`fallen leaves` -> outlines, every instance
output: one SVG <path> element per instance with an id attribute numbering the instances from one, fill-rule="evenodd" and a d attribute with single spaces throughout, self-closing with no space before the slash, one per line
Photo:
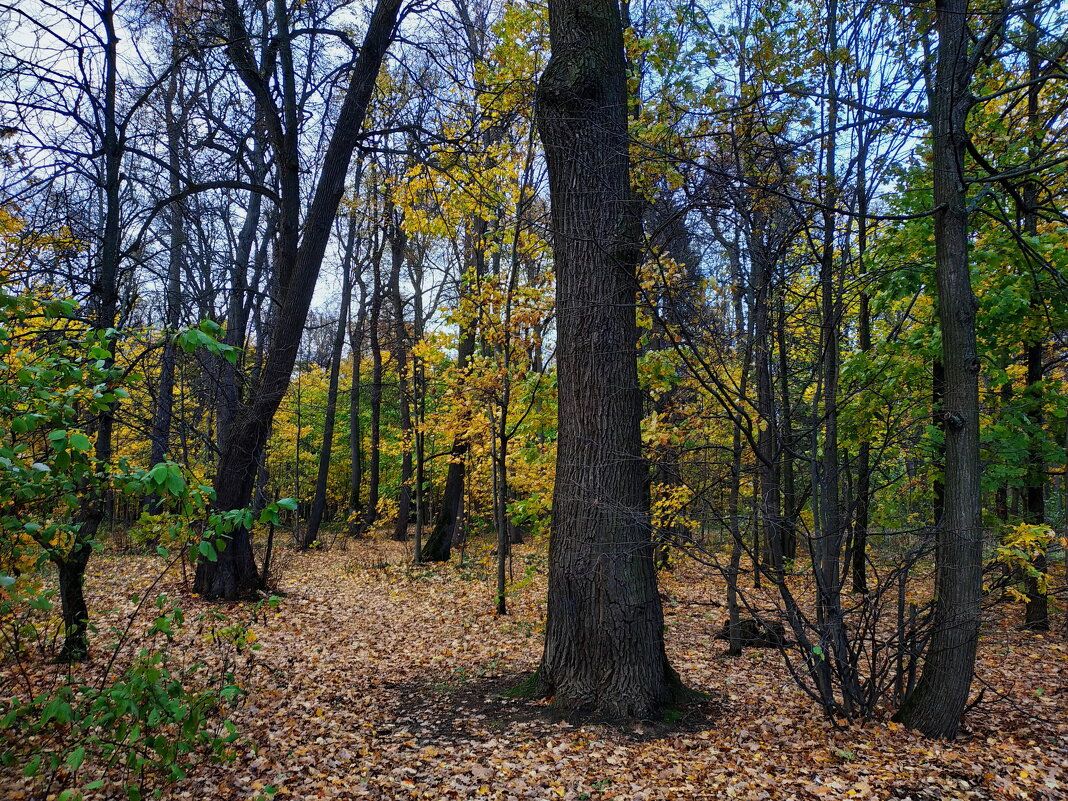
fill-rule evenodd
<path id="1" fill-rule="evenodd" d="M 541 573 L 510 599 L 510 616 L 493 616 L 490 578 L 475 564 L 408 569 L 402 546 L 358 542 L 345 550 L 290 555 L 283 587 L 289 596 L 255 628 L 261 650 L 248 702 L 235 716 L 247 744 L 232 765 L 206 765 L 164 792 L 163 798 L 214 801 L 266 798 L 266 788 L 277 788 L 277 799 L 498 799 L 502 801 L 563 801 L 737 799 L 779 801 L 829 799 L 1056 801 L 1068 797 L 1068 723 L 1065 713 L 1068 659 L 1060 636 L 993 630 L 982 643 L 978 676 L 997 691 L 966 718 L 967 733 L 955 743 L 931 742 L 891 721 L 836 730 L 793 684 L 775 652 L 748 652 L 741 659 L 724 657 L 725 644 L 715 641 L 716 625 L 696 601 L 722 595 L 717 578 L 687 566 L 665 578 L 664 595 L 679 601 L 668 634 L 669 653 L 687 685 L 709 692 L 714 700 L 708 716 L 672 730 L 654 725 L 621 729 L 555 719 L 545 706 L 500 697 L 538 665 L 545 589 Z M 107 608 L 134 589 L 139 574 L 120 558 L 94 559 L 90 584 L 97 608 Z"/>

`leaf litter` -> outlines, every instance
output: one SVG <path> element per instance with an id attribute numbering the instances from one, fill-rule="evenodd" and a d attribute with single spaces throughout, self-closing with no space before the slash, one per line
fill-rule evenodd
<path id="1" fill-rule="evenodd" d="M 980 647 L 976 689 L 987 686 L 982 702 L 966 716 L 963 735 L 953 742 L 932 741 L 887 720 L 836 728 L 792 682 L 776 651 L 755 649 L 730 658 L 717 638 L 725 589 L 719 576 L 691 564 L 661 574 L 669 657 L 685 683 L 710 699 L 675 724 L 600 725 L 556 714 L 547 703 L 518 700 L 504 695 L 537 667 L 544 621 L 545 570 L 535 568 L 509 597 L 509 615 L 494 615 L 488 553 L 468 557 L 467 563 L 412 567 L 404 544 L 360 540 L 329 551 L 286 553 L 282 604 L 261 614 L 254 629 L 260 648 L 248 678 L 246 702 L 232 712 L 242 738 L 232 763 L 201 763 L 180 783 L 162 788 L 162 799 L 464 799 L 599 801 L 609 799 L 731 799 L 762 800 L 847 799 L 1060 801 L 1068 796 L 1068 655 L 1063 631 L 1043 635 L 1015 630 L 1017 610 L 1002 606 L 997 626 L 988 626 Z M 107 556 L 90 563 L 90 607 L 123 614 L 123 600 L 141 588 L 150 569 L 147 557 Z M 33 798 L 33 788 L 6 768 L 0 777 L 5 799 Z M 190 617 L 202 603 L 174 577 L 164 589 L 183 598 Z M 520 546 L 515 555 L 543 568 L 545 557 L 530 546 Z M 182 647 L 195 650 L 201 643 L 183 631 Z"/>

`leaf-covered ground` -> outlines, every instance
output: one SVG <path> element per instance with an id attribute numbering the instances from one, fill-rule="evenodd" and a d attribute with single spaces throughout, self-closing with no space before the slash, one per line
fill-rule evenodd
<path id="1" fill-rule="evenodd" d="M 360 543 L 332 551 L 285 555 L 281 587 L 287 594 L 278 609 L 262 614 L 254 628 L 259 644 L 246 702 L 233 715 L 245 738 L 234 763 L 204 764 L 162 796 L 169 799 L 247 799 L 276 787 L 278 798 L 639 799 L 1019 799 L 1052 801 L 1068 798 L 1068 657 L 1063 632 L 1045 636 L 1015 632 L 1008 619 L 989 626 L 981 648 L 979 674 L 991 689 L 967 718 L 965 734 L 953 742 L 934 742 L 886 721 L 836 730 L 792 682 L 775 651 L 751 650 L 731 659 L 715 635 L 723 618 L 723 585 L 714 575 L 686 566 L 662 575 L 669 655 L 687 685 L 708 693 L 711 700 L 671 728 L 647 725 L 622 729 L 559 719 L 542 705 L 501 698 L 501 693 L 535 668 L 540 652 L 545 588 L 543 556 L 528 550 L 517 553 L 509 616 L 495 617 L 487 570 L 478 564 L 406 568 L 403 545 Z M 122 609 L 121 600 L 149 580 L 153 567 L 145 556 L 96 558 L 91 566 L 91 607 Z M 27 789 L 4 774 L 11 799 Z M 185 602 L 190 617 L 204 604 L 192 597 Z M 167 580 L 166 590 L 181 593 L 180 580 Z"/>

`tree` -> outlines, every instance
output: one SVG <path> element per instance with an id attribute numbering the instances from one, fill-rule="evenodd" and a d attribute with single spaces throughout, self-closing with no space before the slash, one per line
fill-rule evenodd
<path id="1" fill-rule="evenodd" d="M 557 467 L 550 546 L 548 614 L 544 652 L 533 690 L 553 697 L 556 705 L 614 719 L 659 717 L 665 705 L 675 699 L 680 685 L 665 655 L 662 611 L 654 574 L 648 512 L 648 473 L 641 456 L 641 403 L 637 378 L 636 270 L 640 252 L 640 207 L 630 185 L 627 128 L 627 84 L 620 10 L 615 0 L 552 0 L 549 6 L 551 57 L 538 86 L 537 121 L 549 172 L 554 261 L 557 270 L 559 425 Z"/>
<path id="2" fill-rule="evenodd" d="M 931 637 L 921 679 L 898 713 L 899 720 L 931 737 L 952 737 L 957 733 L 966 706 L 974 670 L 979 629 L 982 586 L 982 548 L 979 437 L 978 360 L 975 319 L 977 305 L 970 279 L 965 175 L 966 121 L 972 103 L 969 87 L 974 62 L 969 59 L 968 0 L 940 0 L 937 18 L 938 42 L 936 70 L 930 113 L 933 163 L 935 258 L 944 372 L 944 396 L 941 413 L 945 431 L 944 511 L 937 529 L 935 600 Z"/>
<path id="3" fill-rule="evenodd" d="M 257 468 L 269 434 L 270 424 L 287 387 L 333 223 L 343 192 L 350 161 L 357 144 L 378 73 L 398 19 L 402 0 L 378 0 L 352 71 L 348 88 L 327 148 L 320 174 L 301 232 L 295 229 L 295 218 L 279 225 L 279 240 L 290 239 L 279 247 L 278 257 L 293 262 L 281 265 L 280 298 L 277 320 L 256 385 L 231 426 L 220 456 L 215 482 L 216 502 L 222 511 L 246 507 L 251 497 Z M 235 2 L 227 3 L 229 31 L 228 49 L 239 73 L 256 96 L 259 113 L 264 116 L 276 142 L 276 156 L 283 161 L 283 173 L 300 168 L 289 160 L 296 157 L 295 108 L 290 104 L 281 112 L 275 107 L 268 85 L 245 45 L 247 37 L 240 22 L 240 12 Z M 260 580 L 252 552 L 250 531 L 239 526 L 217 561 L 202 560 L 198 563 L 195 589 L 206 597 L 232 599 L 258 589 Z"/>

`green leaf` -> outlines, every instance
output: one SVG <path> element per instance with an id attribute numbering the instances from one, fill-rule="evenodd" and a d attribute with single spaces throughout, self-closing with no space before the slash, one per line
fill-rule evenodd
<path id="1" fill-rule="evenodd" d="M 92 443 L 87 436 L 78 432 L 76 432 L 70 435 L 69 441 L 70 447 L 74 450 L 82 452 L 88 451 L 92 447 Z"/>
<path id="2" fill-rule="evenodd" d="M 71 753 L 66 762 L 71 771 L 77 771 L 84 761 L 86 754 L 86 749 L 80 746 Z"/>
<path id="3" fill-rule="evenodd" d="M 199 553 L 211 562 L 216 562 L 218 557 L 215 547 L 209 542 L 205 540 L 199 543 Z"/>
<path id="4" fill-rule="evenodd" d="M 159 487 L 163 487 L 166 483 L 170 474 L 168 465 L 164 463 L 159 463 L 152 468 L 149 473 L 150 480 Z"/>
<path id="5" fill-rule="evenodd" d="M 166 486 L 169 493 L 174 496 L 179 496 L 185 488 L 185 482 L 180 473 L 174 472 L 168 474 Z"/>

